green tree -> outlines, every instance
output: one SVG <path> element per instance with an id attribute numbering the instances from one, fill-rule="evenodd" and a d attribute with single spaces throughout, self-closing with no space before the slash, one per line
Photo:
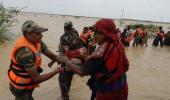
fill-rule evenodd
<path id="1" fill-rule="evenodd" d="M 17 8 L 12 7 L 8 8 L 5 8 L 1 2 L 0 7 L 0 42 L 4 42 L 3 41 L 8 39 L 7 35 L 5 34 L 8 32 L 10 27 L 14 25 L 12 24 L 17 21 L 14 17 L 18 14 L 21 10 L 20 10 Z"/>
<path id="2" fill-rule="evenodd" d="M 130 28 L 134 30 L 138 27 L 143 27 L 144 28 L 145 27 L 149 32 L 154 33 L 159 26 L 158 26 L 151 24 L 147 25 L 141 24 L 129 24 L 131 25 L 126 25 L 128 26 L 132 27 Z"/>
<path id="3" fill-rule="evenodd" d="M 147 35 L 150 37 L 154 37 L 154 33 L 155 33 L 159 26 L 158 26 L 151 24 L 146 25 L 142 24 L 129 24 L 131 25 L 127 25 L 127 27 L 130 26 L 132 30 L 133 29 L 134 30 L 138 27 L 142 27 L 147 29 L 149 34 Z"/>

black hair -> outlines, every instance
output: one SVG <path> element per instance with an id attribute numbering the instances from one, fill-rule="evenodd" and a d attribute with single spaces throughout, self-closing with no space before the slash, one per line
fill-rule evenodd
<path id="1" fill-rule="evenodd" d="M 93 26 L 89 26 L 89 29 L 93 31 L 94 31 L 94 27 Z"/>
<path id="2" fill-rule="evenodd" d="M 130 30 L 131 28 L 131 26 L 127 26 L 127 30 Z"/>
<path id="3" fill-rule="evenodd" d="M 87 29 L 88 31 L 88 27 L 84 27 L 83 29 Z"/>
<path id="4" fill-rule="evenodd" d="M 160 26 L 159 29 L 162 30 L 162 26 Z"/>

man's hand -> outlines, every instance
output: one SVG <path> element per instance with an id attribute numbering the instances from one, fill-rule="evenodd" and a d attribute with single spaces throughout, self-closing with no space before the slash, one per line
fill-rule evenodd
<path id="1" fill-rule="evenodd" d="M 52 65 L 56 62 L 52 61 L 48 63 L 48 67 L 51 68 L 52 66 Z"/>
<path id="2" fill-rule="evenodd" d="M 56 55 L 51 51 L 48 49 L 44 51 L 43 54 L 45 55 L 53 61 L 59 63 L 57 64 L 65 63 L 65 60 L 67 60 L 64 56 Z M 50 66 L 54 63 L 49 63 L 51 64 L 47 64 Z"/>
<path id="3" fill-rule="evenodd" d="M 64 68 L 60 67 L 57 67 L 56 70 L 59 74 L 60 73 L 64 72 Z"/>

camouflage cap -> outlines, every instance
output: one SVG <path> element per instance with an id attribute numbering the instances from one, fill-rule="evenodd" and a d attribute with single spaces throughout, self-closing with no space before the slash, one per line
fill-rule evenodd
<path id="1" fill-rule="evenodd" d="M 72 22 L 71 21 L 67 21 L 64 23 L 64 27 L 68 27 L 72 28 L 73 26 Z"/>
<path id="2" fill-rule="evenodd" d="M 23 33 L 35 32 L 40 33 L 44 32 L 48 30 L 48 28 L 45 28 L 38 25 L 38 24 L 31 20 L 28 20 L 23 24 L 21 29 Z"/>

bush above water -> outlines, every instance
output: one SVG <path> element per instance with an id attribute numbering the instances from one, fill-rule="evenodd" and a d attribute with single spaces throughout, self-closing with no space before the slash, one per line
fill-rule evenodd
<path id="1" fill-rule="evenodd" d="M 5 8 L 1 2 L 0 7 L 0 42 L 4 42 L 3 41 L 8 39 L 7 35 L 5 34 L 10 30 L 8 29 L 14 25 L 14 22 L 18 21 L 14 18 L 20 11 L 18 8 L 11 7 L 9 8 Z"/>

